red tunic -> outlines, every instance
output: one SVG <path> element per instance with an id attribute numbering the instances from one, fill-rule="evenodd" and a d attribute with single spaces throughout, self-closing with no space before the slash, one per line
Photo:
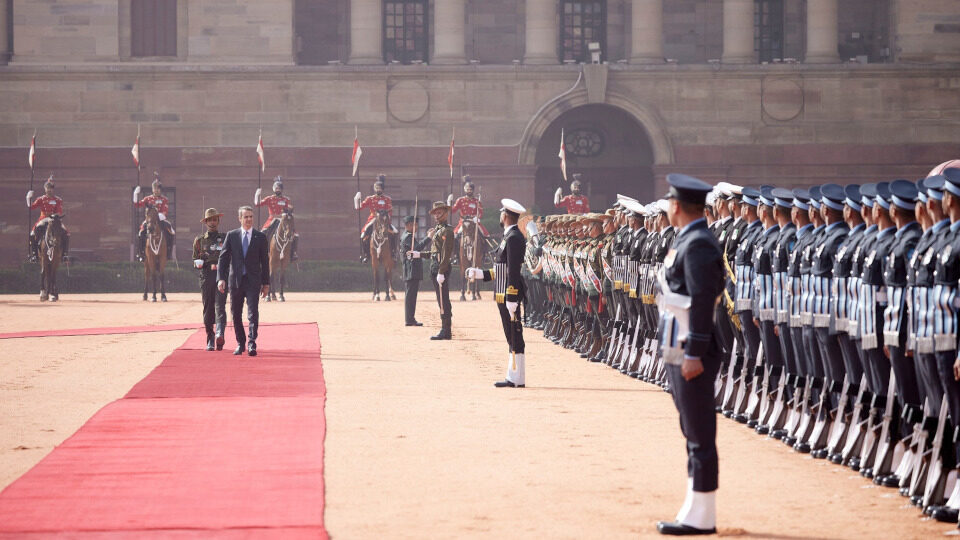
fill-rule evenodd
<path id="1" fill-rule="evenodd" d="M 33 200 L 30 206 L 30 209 L 40 209 L 40 215 L 36 222 L 34 223 L 33 228 L 35 228 L 39 222 L 53 214 L 63 214 L 63 204 L 62 199 L 54 195 L 54 196 L 43 195 Z"/>
<path id="2" fill-rule="evenodd" d="M 288 197 L 284 196 L 271 195 L 263 199 L 255 206 L 259 207 L 266 206 L 268 207 L 269 216 L 263 225 L 261 229 L 265 229 L 270 226 L 275 219 L 280 219 L 284 211 L 293 209 L 292 201 Z"/>
<path id="3" fill-rule="evenodd" d="M 458 223 L 454 230 L 454 234 L 459 234 L 462 227 L 464 217 L 473 217 L 482 218 L 483 214 L 483 208 L 481 202 L 475 197 L 465 195 L 457 199 L 451 209 L 451 213 L 455 211 L 460 212 L 460 218 Z M 483 225 L 478 223 L 481 231 L 486 236 L 490 235 Z"/>
<path id="4" fill-rule="evenodd" d="M 589 201 L 586 196 L 576 196 L 571 194 L 561 199 L 559 203 L 555 204 L 556 208 L 566 208 L 566 213 L 571 214 L 584 214 L 590 212 Z"/>
<path id="5" fill-rule="evenodd" d="M 151 194 L 145 197 L 141 200 L 133 204 L 138 208 L 149 207 L 157 208 L 157 212 L 165 215 L 169 213 L 168 200 L 165 196 L 159 195 L 159 196 Z"/>
<path id="6" fill-rule="evenodd" d="M 377 212 L 381 210 L 387 210 L 392 220 L 392 200 L 389 196 L 383 195 L 372 195 L 366 197 L 361 203 L 359 209 L 361 210 L 366 208 L 370 210 L 370 213 L 366 221 L 361 229 L 361 233 L 368 226 L 376 217 Z"/>

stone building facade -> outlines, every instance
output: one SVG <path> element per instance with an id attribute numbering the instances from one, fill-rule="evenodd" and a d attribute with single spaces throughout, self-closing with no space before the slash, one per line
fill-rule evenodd
<path id="1" fill-rule="evenodd" d="M 218 206 L 232 226 L 235 207 L 252 201 L 259 172 L 254 148 L 261 130 L 266 150 L 265 189 L 280 174 L 295 204 L 305 258 L 345 259 L 357 255 L 357 217 L 351 199 L 358 186 L 366 194 L 376 173 L 384 173 L 399 217 L 459 189 L 459 176 L 470 173 L 489 209 L 502 197 L 513 197 L 546 212 L 552 208 L 551 193 L 562 183 L 557 156 L 562 128 L 572 171 L 581 173 L 595 206 L 608 205 L 618 191 L 643 198 L 661 194 L 666 172 L 683 171 L 715 181 L 801 185 L 921 177 L 937 163 L 960 156 L 960 4 L 951 0 L 237 0 L 0 0 L 0 99 L 0 261 L 17 262 L 25 252 L 27 218 L 22 199 L 30 183 L 26 149 L 36 129 L 38 142 L 35 188 L 52 172 L 67 203 L 67 221 L 79 259 L 124 260 L 130 256 L 131 226 L 130 193 L 138 177 L 129 152 L 140 126 L 143 185 L 157 171 L 172 195 L 181 251 L 198 226 L 203 207 Z M 351 176 L 350 156 L 355 128 L 364 149 L 359 181 Z M 456 130 L 455 179 L 451 182 L 446 153 Z M 584 56 L 588 40 L 600 43 L 600 64 Z M 413 43 L 411 51 L 397 49 L 399 41 Z M 411 32 L 411 40 L 398 40 L 397 31 Z M 575 8 L 591 16 L 573 19 Z"/>

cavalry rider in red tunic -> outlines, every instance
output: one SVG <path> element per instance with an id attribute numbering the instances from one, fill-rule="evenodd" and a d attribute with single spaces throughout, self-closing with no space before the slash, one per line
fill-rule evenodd
<path id="1" fill-rule="evenodd" d="M 557 189 L 554 199 L 555 208 L 565 208 L 567 214 L 583 214 L 590 213 L 589 201 L 586 196 L 581 195 L 581 173 L 575 173 L 571 185 L 572 194 L 562 198 L 562 187 Z"/>
<path id="2" fill-rule="evenodd" d="M 466 195 L 459 197 L 451 206 L 451 215 L 454 211 L 459 212 L 460 216 L 459 221 L 454 230 L 455 237 L 458 244 L 461 236 L 463 223 L 465 218 L 475 219 L 479 227 L 479 233 L 484 238 L 490 235 L 485 228 L 479 221 L 483 215 L 483 208 L 479 198 L 474 197 L 474 191 L 475 187 L 469 175 L 465 175 L 463 188 Z"/>
<path id="3" fill-rule="evenodd" d="M 262 199 L 261 198 L 261 189 L 258 188 L 255 194 L 254 203 L 256 207 L 267 206 L 269 214 L 261 229 L 264 233 L 269 241 L 279 225 L 281 216 L 285 212 L 293 213 L 293 205 L 291 199 L 282 195 L 283 185 L 281 176 L 277 176 L 272 187 L 274 194 Z M 298 260 L 298 248 L 299 234 L 295 234 L 292 243 L 291 260 Z"/>
<path id="4" fill-rule="evenodd" d="M 355 196 L 354 201 L 355 209 L 360 210 L 369 209 L 369 215 L 366 222 L 361 229 L 361 238 L 364 249 L 364 253 L 363 260 L 365 261 L 369 258 L 370 246 L 370 238 L 373 231 L 373 224 L 379 211 L 383 210 L 387 211 L 391 221 L 390 227 L 391 231 L 390 237 L 391 249 L 396 250 L 395 244 L 398 231 L 392 224 L 392 199 L 388 196 L 384 194 L 385 182 L 385 175 L 380 174 L 373 185 L 374 195 L 367 196 L 361 203 L 361 193 L 358 191 Z"/>
<path id="5" fill-rule="evenodd" d="M 26 204 L 31 209 L 40 209 L 40 215 L 38 219 L 33 225 L 29 236 L 30 256 L 31 262 L 37 262 L 40 238 L 45 235 L 46 227 L 49 222 L 49 217 L 53 215 L 63 215 L 63 200 L 54 194 L 55 184 L 54 185 L 52 174 L 44 184 L 44 194 L 32 201 L 34 193 L 31 189 L 26 195 Z M 62 252 L 62 259 L 67 260 L 70 236 L 65 226 Z"/>
<path id="6" fill-rule="evenodd" d="M 140 190 L 139 186 L 134 190 L 133 199 L 133 205 L 138 208 L 151 207 L 155 208 L 158 212 L 162 231 L 166 234 L 166 255 L 168 259 L 171 258 L 172 251 L 175 240 L 175 232 L 172 226 L 166 218 L 169 208 L 169 201 L 162 193 L 162 185 L 160 182 L 158 174 L 154 172 L 155 178 L 152 184 L 152 194 L 138 201 Z M 146 219 L 140 226 L 138 235 L 139 239 L 138 250 L 138 260 L 142 261 L 144 257 L 147 233 L 146 230 Z"/>

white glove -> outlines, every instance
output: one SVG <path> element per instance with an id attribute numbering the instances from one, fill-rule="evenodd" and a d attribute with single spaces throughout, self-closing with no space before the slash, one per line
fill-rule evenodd
<path id="1" fill-rule="evenodd" d="M 354 205 L 356 210 L 360 210 L 361 194 L 359 191 L 355 194 L 354 199 Z"/>
<path id="2" fill-rule="evenodd" d="M 203 260 L 201 259 L 194 259 L 193 261 L 196 268 L 199 269 L 203 266 Z"/>
<path id="3" fill-rule="evenodd" d="M 484 273 L 482 269 L 474 267 L 466 269 L 466 277 L 469 279 L 478 279 L 482 280 L 484 276 Z"/>
<path id="4" fill-rule="evenodd" d="M 31 190 L 27 192 L 26 197 L 26 202 L 28 207 L 31 205 L 31 201 L 34 195 L 34 192 L 35 191 Z"/>
<path id="5" fill-rule="evenodd" d="M 421 253 L 418 251 L 408 251 L 408 258 L 413 259 L 418 259 L 421 257 Z"/>
<path id="6" fill-rule="evenodd" d="M 138 200 L 141 190 L 140 186 L 137 186 L 134 191 L 133 194 L 133 201 L 135 204 Z"/>
<path id="7" fill-rule="evenodd" d="M 454 202 L 454 197 L 452 193 L 449 195 L 448 196 L 447 201 L 447 205 L 449 206 L 453 206 Z"/>
<path id="8" fill-rule="evenodd" d="M 258 188 L 255 193 L 254 201 L 254 205 L 255 205 L 259 204 L 262 191 L 261 188 Z"/>
<path id="9" fill-rule="evenodd" d="M 518 308 L 518 302 L 514 302 L 508 301 L 505 304 L 508 311 L 511 317 L 512 318 L 513 318 Z"/>
<path id="10" fill-rule="evenodd" d="M 442 286 L 445 280 L 445 275 L 439 272 L 436 278 L 437 283 Z"/>
<path id="11" fill-rule="evenodd" d="M 556 191 L 554 195 L 554 201 L 555 205 L 558 205 L 561 199 L 563 191 L 562 192 L 562 187 L 559 187 Z"/>

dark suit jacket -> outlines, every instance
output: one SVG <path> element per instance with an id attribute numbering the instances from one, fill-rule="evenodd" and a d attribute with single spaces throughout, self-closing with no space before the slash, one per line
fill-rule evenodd
<path id="1" fill-rule="evenodd" d="M 237 228 L 228 232 L 218 262 L 218 280 L 226 280 L 229 288 L 239 288 L 243 274 L 244 266 L 250 284 L 270 285 L 269 254 L 267 237 L 260 231 L 253 228 L 246 257 L 243 258 L 241 229 Z"/>
<path id="2" fill-rule="evenodd" d="M 407 251 L 422 251 L 428 240 L 424 239 L 414 245 L 413 234 L 405 231 L 400 240 L 400 249 L 402 264 L 402 279 L 405 281 L 417 280 L 418 281 L 422 280 L 423 274 L 423 264 L 422 259 L 407 259 L 406 254 Z"/>
<path id="3" fill-rule="evenodd" d="M 700 357 L 704 362 L 720 360 L 721 350 L 715 334 L 714 315 L 715 302 L 723 289 L 724 273 L 721 250 L 715 237 L 708 228 L 705 219 L 700 219 L 690 225 L 676 236 L 672 248 L 665 261 L 665 277 L 671 291 L 691 297 L 691 305 L 689 313 L 689 333 L 685 346 L 685 354 L 694 357 Z"/>

